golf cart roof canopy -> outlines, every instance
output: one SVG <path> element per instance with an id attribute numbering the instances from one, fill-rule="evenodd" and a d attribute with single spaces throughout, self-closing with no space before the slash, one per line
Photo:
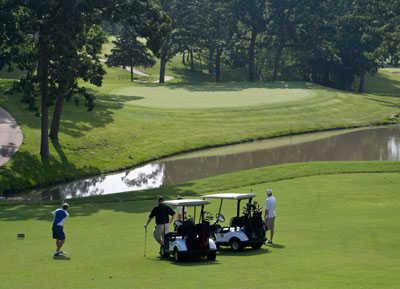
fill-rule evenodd
<path id="1" fill-rule="evenodd" d="M 162 203 L 166 205 L 177 206 L 199 206 L 209 204 L 209 202 L 205 200 L 199 199 L 180 199 L 178 200 L 171 200 L 165 201 Z"/>
<path id="2" fill-rule="evenodd" d="M 208 199 L 230 199 L 235 200 L 250 199 L 255 197 L 257 195 L 252 193 L 247 194 L 233 193 L 221 193 L 217 194 L 204 195 L 201 197 Z"/>

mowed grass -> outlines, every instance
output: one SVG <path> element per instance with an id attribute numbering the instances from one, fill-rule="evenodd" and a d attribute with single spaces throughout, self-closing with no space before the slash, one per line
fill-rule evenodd
<path id="1" fill-rule="evenodd" d="M 134 198 L 136 193 L 126 194 L 127 200 L 120 202 L 108 202 L 104 198 L 72 202 L 71 217 L 66 223 L 67 241 L 65 249 L 72 256 L 70 261 L 58 261 L 52 259 L 53 242 L 50 235 L 50 212 L 56 205 L 0 205 L 0 229 L 2 233 L 0 241 L 0 267 L 1 289 L 56 288 L 93 288 L 170 288 L 179 289 L 204 288 L 229 289 L 250 288 L 280 288 L 284 289 L 335 288 L 363 289 L 374 288 L 397 289 L 400 279 L 397 273 L 400 268 L 400 232 L 397 228 L 400 218 L 399 172 L 381 172 L 325 175 L 305 177 L 265 182 L 250 186 L 240 186 L 227 190 L 246 193 L 252 190 L 257 193 L 257 200 L 261 203 L 264 199 L 264 192 L 267 187 L 273 188 L 278 201 L 277 214 L 277 230 L 274 247 L 265 246 L 256 252 L 248 250 L 235 254 L 229 251 L 219 252 L 216 263 L 202 262 L 190 262 L 179 264 L 157 258 L 158 249 L 149 232 L 147 258 L 143 257 L 144 241 L 143 224 L 155 200 L 128 200 L 130 196 Z M 225 186 L 223 179 L 236 180 L 240 173 L 199 181 L 203 191 L 215 192 Z M 399 171 L 398 163 L 345 163 L 348 168 L 374 167 L 379 172 L 395 165 Z M 323 172 L 327 167 L 340 168 L 344 163 L 331 164 L 305 164 Z M 225 202 L 224 213 L 227 217 L 234 213 L 234 203 Z M 241 175 L 242 183 L 251 182 L 255 175 L 250 172 Z M 27 236 L 25 240 L 17 240 L 15 235 L 23 231 Z M 294 168 L 303 164 L 286 166 L 287 178 Z M 193 189 L 192 194 L 198 194 L 195 182 L 184 187 Z M 217 204 L 213 203 L 207 209 L 215 212 Z M 165 192 L 170 197 L 174 197 L 170 192 Z M 267 174 L 258 180 L 268 178 Z M 285 170 L 284 165 L 277 170 Z"/>
<path id="2" fill-rule="evenodd" d="M 128 96 L 138 98 L 129 102 L 130 104 L 143 106 L 165 108 L 179 108 L 183 109 L 198 108 L 243 107 L 262 105 L 271 105 L 283 103 L 301 102 L 305 101 L 309 102 L 313 99 L 317 98 L 322 92 L 317 88 L 313 89 L 313 85 L 302 82 L 292 82 L 288 83 L 284 82 L 280 82 L 260 84 L 236 83 L 233 82 L 220 84 L 208 83 L 192 85 L 176 85 L 145 87 L 135 87 L 137 86 L 119 88 L 111 91 L 112 94 Z"/>
<path id="3" fill-rule="evenodd" d="M 320 86 L 297 82 L 260 84 L 238 83 L 186 83 L 165 85 L 129 83 L 129 73 L 119 68 L 107 69 L 108 73 L 101 88 L 92 88 L 97 97 L 95 110 L 88 113 L 82 103 L 77 107 L 73 99 L 65 105 L 61 125 L 60 144 L 51 145 L 51 158 L 48 163 L 41 163 L 39 156 L 40 134 L 40 119 L 26 109 L 18 95 L 5 95 L 4 92 L 11 82 L 5 80 L 1 80 L 0 105 L 8 109 L 21 125 L 25 138 L 20 150 L 6 166 L 0 169 L 0 192 L 8 191 L 13 192 L 20 189 L 53 184 L 133 166 L 151 160 L 185 151 L 283 135 L 287 135 L 338 128 L 372 125 L 389 122 L 390 116 L 399 112 L 400 98 L 392 96 L 362 95 L 325 88 Z M 113 92 L 123 90 L 118 95 Z"/>

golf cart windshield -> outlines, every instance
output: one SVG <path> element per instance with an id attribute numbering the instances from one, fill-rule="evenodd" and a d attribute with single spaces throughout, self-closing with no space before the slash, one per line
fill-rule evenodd
<path id="1" fill-rule="evenodd" d="M 218 194 L 213 194 L 201 196 L 205 199 L 227 199 L 236 200 L 251 199 L 255 197 L 257 195 L 255 194 L 249 193 L 249 194 L 231 193 L 222 193 Z"/>

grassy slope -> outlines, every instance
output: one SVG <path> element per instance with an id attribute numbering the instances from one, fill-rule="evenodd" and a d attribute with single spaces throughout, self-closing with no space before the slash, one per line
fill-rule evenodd
<path id="1" fill-rule="evenodd" d="M 252 188 L 258 195 L 257 200 L 262 201 L 264 188 L 273 187 L 278 200 L 278 210 L 276 248 L 265 247 L 261 250 L 233 254 L 228 251 L 221 252 L 216 263 L 186 263 L 179 265 L 158 259 L 156 245 L 149 235 L 148 259 L 143 257 L 143 223 L 154 200 L 142 200 L 128 201 L 129 197 L 137 198 L 137 193 L 120 195 L 127 198 L 122 202 L 109 202 L 104 198 L 73 202 L 72 217 L 67 222 L 66 230 L 69 237 L 66 248 L 73 258 L 69 261 L 55 261 L 51 259 L 52 242 L 49 232 L 49 212 L 55 206 L 45 205 L 10 205 L 0 206 L 0 248 L 0 267 L 1 289 L 50 288 L 58 287 L 61 279 L 64 288 L 160 288 L 196 288 L 265 288 L 266 282 L 270 288 L 298 289 L 319 288 L 383 288 L 387 289 L 396 288 L 400 280 L 397 272 L 400 268 L 400 234 L 396 226 L 400 220 L 398 187 L 400 186 L 399 163 L 381 162 L 363 163 L 329 163 L 297 164 L 247 171 L 193 182 L 180 188 L 196 193 L 227 189 L 229 184 L 238 192 L 247 192 Z M 328 173 L 343 173 L 347 171 L 354 174 L 340 174 L 300 177 L 306 171 L 310 175 Z M 227 217 L 233 213 L 234 206 L 226 203 L 224 212 Z M 16 232 L 26 232 L 26 240 L 16 241 Z M 211 204 L 208 210 L 216 210 L 216 204 Z M 382 173 L 355 173 L 363 171 Z M 276 172 L 275 177 L 271 175 L 272 170 Z"/>
<path id="2" fill-rule="evenodd" d="M 41 163 L 38 156 L 39 140 L 39 119 L 24 109 L 17 96 L 6 96 L 0 93 L 0 105 L 5 107 L 14 115 L 21 125 L 24 133 L 25 139 L 20 151 L 6 167 L 0 169 L 0 191 L 33 186 L 40 184 L 46 185 L 131 166 L 153 159 L 187 150 L 273 136 L 343 127 L 369 125 L 387 121 L 391 114 L 398 112 L 400 99 L 396 97 L 372 95 L 360 95 L 296 83 L 290 83 L 289 87 L 299 90 L 299 85 L 304 87 L 301 91 L 303 97 L 298 101 L 291 96 L 287 99 L 277 99 L 284 88 L 275 88 L 284 84 L 272 85 L 240 83 L 224 83 L 216 85 L 211 83 L 173 84 L 165 86 L 131 84 L 128 80 L 128 72 L 116 68 L 108 70 L 103 87 L 94 89 L 98 96 L 96 108 L 93 112 L 86 112 L 83 106 L 77 107 L 71 102 L 65 106 L 61 130 L 61 146 L 51 146 L 52 158 L 49 165 Z M 211 106 L 222 105 L 227 101 L 227 95 L 234 95 L 232 102 L 246 103 L 247 98 L 252 98 L 247 89 L 253 89 L 259 92 L 258 101 L 264 92 L 266 104 L 236 107 L 220 107 L 197 109 L 157 108 L 164 95 L 171 95 L 176 89 L 185 95 L 189 107 L 204 107 L 201 96 L 202 92 L 208 95 L 205 102 Z M 135 105 L 135 91 L 152 91 L 152 86 L 158 95 L 148 99 L 149 107 Z M 116 95 L 113 91 L 122 89 L 126 91 L 126 95 Z M 169 106 L 177 106 L 180 102 L 174 99 Z M 1 80 L 0 85 L 7 87 L 7 81 Z M 225 101 L 219 101 L 217 97 L 222 97 Z"/>

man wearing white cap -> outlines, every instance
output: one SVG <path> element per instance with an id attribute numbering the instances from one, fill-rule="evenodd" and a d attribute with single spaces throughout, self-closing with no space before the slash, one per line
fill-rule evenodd
<path id="1" fill-rule="evenodd" d="M 53 237 L 56 241 L 56 251 L 54 254 L 55 257 L 60 256 L 62 256 L 64 253 L 61 249 L 65 242 L 66 237 L 63 229 L 65 220 L 69 217 L 68 208 L 69 210 L 69 205 L 68 203 L 64 203 L 61 208 L 59 208 L 52 212 L 53 217 L 52 233 Z"/>
<path id="2" fill-rule="evenodd" d="M 274 196 L 272 196 L 272 189 L 267 189 L 267 198 L 264 205 L 265 213 L 265 223 L 267 228 L 270 232 L 270 238 L 267 243 L 272 244 L 274 234 L 274 230 L 276 213 L 275 211 L 276 207 L 276 200 Z"/>

